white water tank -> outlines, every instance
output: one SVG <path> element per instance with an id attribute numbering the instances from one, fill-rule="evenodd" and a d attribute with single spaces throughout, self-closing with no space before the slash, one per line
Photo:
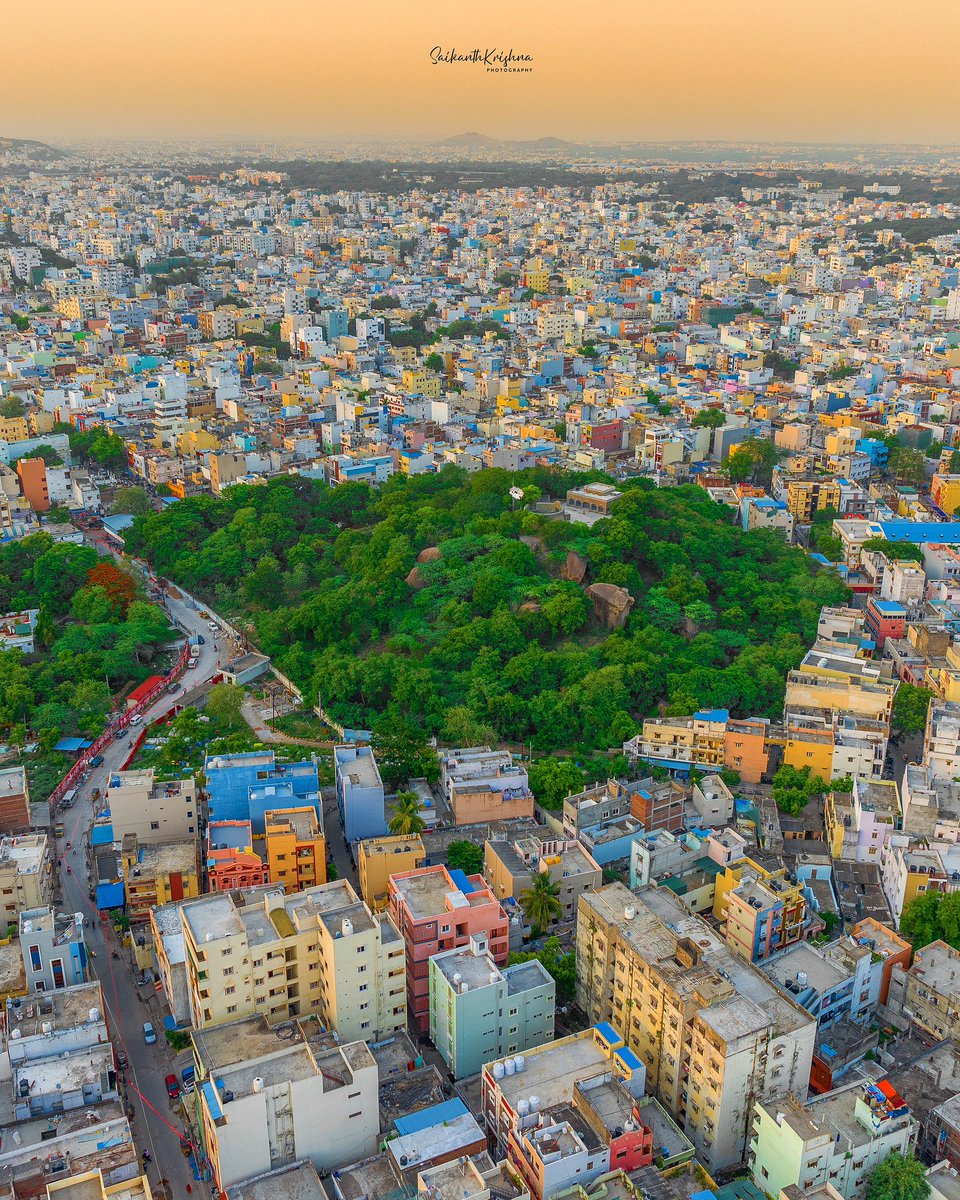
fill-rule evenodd
<path id="1" fill-rule="evenodd" d="M 521 1054 L 514 1057 L 515 1070 L 518 1074 L 523 1072 L 525 1068 L 525 1059 Z"/>
<path id="2" fill-rule="evenodd" d="M 504 1062 L 504 1068 L 506 1076 L 513 1076 L 515 1072 L 515 1064 L 513 1058 L 507 1058 Z"/>
<path id="3" fill-rule="evenodd" d="M 341 926 L 341 930 L 344 937 L 353 935 L 353 921 L 349 918 L 343 918 Z"/>
<path id="4" fill-rule="evenodd" d="M 262 1093 L 264 1086 L 264 1081 L 262 1077 L 255 1077 L 252 1083 L 253 1091 L 256 1093 Z"/>
<path id="5" fill-rule="evenodd" d="M 212 931 L 207 931 L 205 935 L 205 941 L 210 943 L 213 939 L 213 935 Z"/>
<path id="6" fill-rule="evenodd" d="M 539 1111 L 541 1101 L 539 1097 L 533 1094 L 529 1099 L 530 1109 L 531 1113 L 535 1113 Z"/>
<path id="7" fill-rule="evenodd" d="M 517 1104 L 518 1114 L 522 1117 L 526 1117 L 529 1113 L 530 1109 L 528 1100 L 522 1099 Z"/>
<path id="8" fill-rule="evenodd" d="M 624 916 L 626 920 L 630 921 L 636 918 L 636 908 L 633 906 L 626 906 L 624 910 Z"/>
<path id="9" fill-rule="evenodd" d="M 459 990 L 459 987 L 462 981 L 462 976 L 459 972 L 455 972 L 452 977 L 452 983 L 454 990 Z"/>
<path id="10" fill-rule="evenodd" d="M 98 1022 L 100 1019 L 100 1010 L 96 1007 L 91 1007 L 88 1014 L 90 1022 Z"/>
<path id="11" fill-rule="evenodd" d="M 807 973 L 803 971 L 797 971 L 797 982 L 799 986 L 804 987 L 807 985 L 808 979 Z"/>
<path id="12" fill-rule="evenodd" d="M 491 971 L 489 975 L 489 982 L 494 985 L 498 983 L 500 979 L 499 971 Z"/>
<path id="13" fill-rule="evenodd" d="M 19 1028 L 13 1028 L 10 1033 L 10 1040 L 21 1038 L 22 1034 Z"/>
<path id="14" fill-rule="evenodd" d="M 41 1027 L 43 1035 L 48 1035 L 52 1033 L 53 1027 L 52 1023 L 48 1021 L 42 1023 Z"/>
<path id="15" fill-rule="evenodd" d="M 493 1077 L 498 1081 L 503 1079 L 505 1072 L 504 1066 L 502 1062 L 498 1061 L 493 1063 Z"/>

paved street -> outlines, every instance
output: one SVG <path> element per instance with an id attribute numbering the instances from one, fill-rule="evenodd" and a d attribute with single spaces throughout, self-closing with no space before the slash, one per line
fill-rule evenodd
<path id="1" fill-rule="evenodd" d="M 63 910 L 83 912 L 89 919 L 85 938 L 94 955 L 90 962 L 102 985 L 110 1032 L 127 1056 L 128 1099 L 134 1110 L 133 1131 L 140 1151 L 148 1150 L 153 1161 L 147 1168 L 152 1185 L 162 1178 L 169 1182 L 172 1200 L 185 1200 L 188 1183 L 196 1194 L 207 1191 L 205 1185 L 195 1185 L 187 1159 L 180 1153 L 178 1133 L 185 1127 L 178 1109 L 170 1109 L 163 1078 L 190 1062 L 189 1052 L 174 1057 L 163 1035 L 159 1004 L 146 1005 L 138 996 L 128 950 L 119 949 L 119 959 L 111 957 L 118 944 L 111 927 L 100 921 L 87 893 L 85 844 L 94 809 L 90 798 L 93 787 L 106 791 L 109 774 L 122 766 L 137 731 L 103 749 L 104 763 L 91 771 L 80 789 L 76 806 L 65 812 L 64 862 L 62 870 Z M 169 601 L 171 616 L 190 633 L 203 633 L 207 640 L 200 653 L 199 666 L 185 674 L 186 685 L 199 683 L 217 672 L 217 656 L 212 633 L 194 609 L 181 601 Z M 176 696 L 164 694 L 143 717 L 146 724 L 164 714 L 178 701 Z M 143 1042 L 142 1023 L 150 1019 L 158 1032 L 158 1042 L 150 1047 Z"/>

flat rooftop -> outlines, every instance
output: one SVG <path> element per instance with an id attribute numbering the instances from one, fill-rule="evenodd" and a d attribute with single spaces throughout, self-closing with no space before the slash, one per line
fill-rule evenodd
<path id="1" fill-rule="evenodd" d="M 537 1094 L 544 1109 L 572 1099 L 576 1081 L 609 1070 L 610 1060 L 594 1040 L 591 1030 L 584 1034 L 567 1037 L 524 1052 L 524 1070 L 496 1081 L 497 1086 L 506 1100 L 515 1108 L 514 1101 Z"/>
<path id="2" fill-rule="evenodd" d="M 233 900 L 227 895 L 210 895 L 182 907 L 183 918 L 198 946 L 207 941 L 207 934 L 211 935 L 211 940 L 241 935 L 243 931 L 243 924 Z"/>
<path id="3" fill-rule="evenodd" d="M 337 752 L 347 747 L 336 747 L 334 752 L 337 769 L 340 775 L 354 787 L 375 788 L 382 786 L 380 777 L 372 751 L 368 748 L 357 748 L 354 756 L 341 758 Z"/>
<path id="4" fill-rule="evenodd" d="M 528 962 L 515 964 L 504 969 L 503 975 L 508 985 L 508 995 L 513 995 L 546 985 L 552 982 L 552 977 L 539 960 L 531 960 Z"/>
<path id="5" fill-rule="evenodd" d="M 277 810 L 271 810 L 265 813 L 265 825 L 275 827 L 279 826 L 293 833 L 298 841 L 306 841 L 315 839 L 323 833 L 318 819 L 316 810 L 311 807 L 304 808 Z"/>
<path id="6" fill-rule="evenodd" d="M 429 1163 L 435 1159 L 454 1155 L 478 1143 L 486 1143 L 486 1135 L 472 1114 L 468 1112 L 450 1120 L 392 1139 L 388 1144 L 388 1152 L 398 1164 L 405 1157 L 408 1163 L 400 1168 L 406 1170 L 408 1165 L 416 1171 L 416 1163 Z"/>
<path id="7" fill-rule="evenodd" d="M 43 1025 L 49 1022 L 55 1031 L 62 1031 L 90 1023 L 90 1011 L 98 1009 L 99 1020 L 103 1020 L 104 1006 L 101 985 L 97 982 L 90 982 L 46 993 L 30 995 L 7 1003 L 7 1018 L 9 1028 L 19 1028 L 23 1037 L 42 1034 Z"/>
<path id="8" fill-rule="evenodd" d="M 257 1176 L 226 1189 L 227 1200 L 328 1200 L 316 1170 L 308 1158 L 265 1174 Z"/>
<path id="9" fill-rule="evenodd" d="M 447 895 L 463 896 L 446 871 L 427 870 L 413 875 L 393 877 L 393 883 L 405 901 L 414 919 L 426 919 L 438 916 L 449 911 L 446 901 Z"/>
<path id="10" fill-rule="evenodd" d="M 455 951 L 434 956 L 432 960 L 436 968 L 452 987 L 466 985 L 466 990 L 470 991 L 501 982 L 504 978 L 504 974 L 498 967 L 489 953 L 475 954 L 467 947 Z"/>
<path id="11" fill-rule="evenodd" d="M 214 1075 L 239 1062 L 248 1062 L 274 1052 L 286 1045 L 302 1043 L 304 1039 L 299 1026 L 295 1023 L 285 1024 L 276 1028 L 270 1027 L 264 1016 L 254 1016 L 230 1023 L 197 1030 L 192 1035 L 198 1056 L 206 1072 Z"/>
<path id="12" fill-rule="evenodd" d="M 803 972 L 807 978 L 806 986 L 821 994 L 840 986 L 850 976 L 837 966 L 819 955 L 807 943 L 800 943 L 761 967 L 765 975 L 776 982 L 781 987 L 785 987 L 787 980 L 796 981 L 798 972 Z"/>

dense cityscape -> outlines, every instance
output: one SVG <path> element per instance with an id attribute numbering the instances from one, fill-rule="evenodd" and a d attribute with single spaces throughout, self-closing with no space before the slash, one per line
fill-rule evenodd
<path id="1" fill-rule="evenodd" d="M 0 878 L 7 933 L 0 940 L 0 1188 L 21 1200 L 960 1200 L 960 175 L 950 148 L 508 141 L 470 132 L 433 143 L 376 144 L 367 155 L 301 142 L 55 145 L 0 137 Z"/>

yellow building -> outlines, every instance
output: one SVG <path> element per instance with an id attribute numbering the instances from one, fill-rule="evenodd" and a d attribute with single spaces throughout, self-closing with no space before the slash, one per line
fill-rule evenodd
<path id="1" fill-rule="evenodd" d="M 840 484 L 835 480 L 824 477 L 804 480 L 790 480 L 787 485 L 787 509 L 799 523 L 809 523 L 814 513 L 829 508 L 839 509 L 841 494 Z"/>
<path id="2" fill-rule="evenodd" d="M 948 516 L 953 514 L 960 504 L 960 474 L 952 474 L 937 472 L 931 482 L 931 498 Z"/>
<path id="3" fill-rule="evenodd" d="M 441 392 L 441 378 L 423 368 L 409 368 L 402 371 L 401 384 L 404 391 L 413 394 L 418 394 L 433 399 L 439 399 Z"/>
<path id="4" fill-rule="evenodd" d="M 407 1028 L 405 944 L 388 914 L 373 914 L 346 880 L 337 880 L 287 896 L 279 889 L 267 891 L 248 904 L 239 903 L 234 892 L 211 894 L 180 906 L 187 985 L 192 1024 L 199 1029 L 262 1013 L 270 1025 L 314 1014 L 326 1028 L 335 1028 L 343 1040 L 378 1041 Z"/>
<path id="5" fill-rule="evenodd" d="M 204 429 L 198 428 L 181 433 L 176 442 L 177 452 L 184 456 L 194 457 L 200 452 L 219 449 L 220 441 L 215 435 Z"/>
<path id="6" fill-rule="evenodd" d="M 265 811 L 265 857 L 270 883 L 283 883 L 286 894 L 291 894 L 326 882 L 326 840 L 313 807 L 307 806 Z"/>
<path id="7" fill-rule="evenodd" d="M 525 265 L 522 283 L 524 287 L 541 294 L 549 291 L 549 269 L 540 257 L 536 257 L 529 260 Z"/>
<path id="8" fill-rule="evenodd" d="M 56 420 L 54 414 L 42 409 L 32 409 L 28 415 L 28 420 L 30 436 L 40 436 L 52 432 Z"/>
<path id="9" fill-rule="evenodd" d="M 713 916 L 723 924 L 725 938 L 733 951 L 750 962 L 760 961 L 801 940 L 806 909 L 802 883 L 790 880 L 783 866 L 767 867 L 748 857 L 727 865 L 725 871 L 716 877 Z"/>
<path id="10" fill-rule="evenodd" d="M 785 696 L 785 710 L 819 709 L 834 712 L 844 712 L 889 724 L 896 687 L 895 683 L 882 680 L 860 680 L 809 665 L 788 673 Z"/>
<path id="11" fill-rule="evenodd" d="M 424 846 L 419 836 L 396 835 L 365 839 L 359 843 L 358 862 L 359 882 L 363 899 L 375 913 L 385 911 L 389 906 L 389 894 L 388 883 L 390 875 L 403 873 L 424 867 L 426 860 Z"/>
<path id="12" fill-rule="evenodd" d="M 152 1200 L 152 1194 L 147 1174 L 129 1176 L 127 1169 L 119 1171 L 123 1178 L 109 1185 L 105 1184 L 100 1167 L 89 1171 L 73 1174 L 49 1182 L 46 1186 L 46 1200 Z M 130 1169 L 136 1170 L 136 1149 L 131 1140 L 129 1148 L 131 1158 Z M 91 1143 L 91 1152 L 96 1144 L 95 1137 Z M 100 1149 L 98 1153 L 106 1155 L 106 1149 Z"/>
<path id="13" fill-rule="evenodd" d="M 25 440 L 29 437 L 29 430 L 26 418 L 22 416 L 15 416 L 11 417 L 0 417 L 0 439 L 9 442 L 15 442 Z"/>
<path id="14" fill-rule="evenodd" d="M 141 845 L 136 833 L 124 834 L 121 844 L 121 855 L 127 912 L 132 923 L 149 921 L 151 907 L 197 896 L 201 895 L 196 843 L 193 839 Z"/>

